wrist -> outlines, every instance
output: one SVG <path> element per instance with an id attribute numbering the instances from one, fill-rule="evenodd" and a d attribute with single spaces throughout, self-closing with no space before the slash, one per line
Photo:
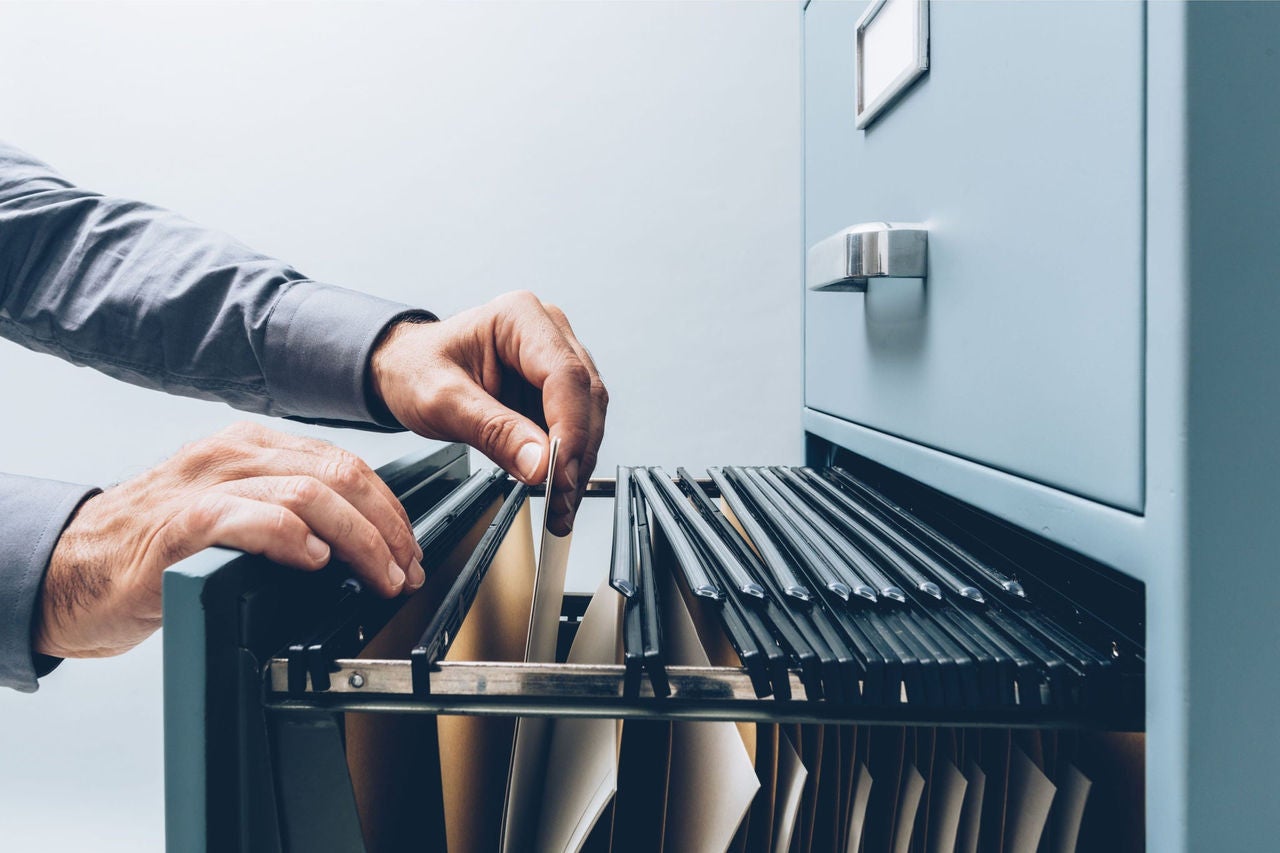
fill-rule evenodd
<path id="1" fill-rule="evenodd" d="M 438 322 L 438 318 L 429 312 L 421 311 L 400 316 L 391 321 L 377 338 L 371 350 L 366 375 L 366 402 L 375 419 L 384 425 L 403 428 L 396 415 L 390 396 L 395 385 L 393 364 L 397 361 L 395 353 L 403 346 L 403 339 L 411 327 Z"/>
<path id="2" fill-rule="evenodd" d="M 35 655 L 58 658 L 87 656 L 74 640 L 87 609 L 108 593 L 111 582 L 104 568 L 94 556 L 89 540 L 95 537 L 98 525 L 92 517 L 92 505 L 104 493 L 98 489 L 85 496 L 69 518 L 54 548 L 39 588 L 32 620 L 32 649 Z"/>

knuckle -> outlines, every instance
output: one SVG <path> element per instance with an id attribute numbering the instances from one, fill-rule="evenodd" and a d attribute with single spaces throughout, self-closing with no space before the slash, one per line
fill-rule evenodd
<path id="1" fill-rule="evenodd" d="M 398 547 L 406 551 L 411 552 L 415 550 L 417 543 L 416 539 L 411 528 L 396 518 L 393 528 L 395 532 L 393 538 L 398 542 Z"/>
<path id="2" fill-rule="evenodd" d="M 192 474 L 205 474 L 216 472 L 234 478 L 238 468 L 249 455 L 247 445 L 242 441 L 236 440 L 223 433 L 219 433 L 186 446 L 181 453 L 183 468 Z"/>
<path id="3" fill-rule="evenodd" d="M 226 512 L 226 503 L 220 496 L 206 494 L 198 497 L 189 504 L 181 515 L 181 523 L 186 532 L 211 529 L 220 522 Z"/>
<path id="4" fill-rule="evenodd" d="M 543 303 L 544 310 L 555 320 L 559 323 L 567 324 L 568 321 L 565 312 L 558 305 L 550 303 Z"/>
<path id="5" fill-rule="evenodd" d="M 387 546 L 385 541 L 379 532 L 371 525 L 363 525 L 361 531 L 356 538 L 357 540 L 356 544 L 365 553 L 370 555 L 378 553 L 380 549 L 385 549 Z"/>
<path id="6" fill-rule="evenodd" d="M 233 443 L 222 437 L 221 433 L 186 445 L 181 452 L 185 463 L 190 467 L 203 470 L 216 464 L 217 460 L 224 459 L 229 455 Z"/>
<path id="7" fill-rule="evenodd" d="M 228 436 L 234 439 L 250 440 L 259 438 L 269 432 L 266 428 L 259 424 L 252 421 L 242 420 L 234 423 L 222 430 L 220 434 Z"/>
<path id="8" fill-rule="evenodd" d="M 597 376 L 591 380 L 591 394 L 593 399 L 602 410 L 607 409 L 610 399 L 609 393 L 603 382 Z"/>
<path id="9" fill-rule="evenodd" d="M 358 490 L 365 482 L 363 472 L 347 459 L 339 458 L 334 460 L 327 465 L 324 479 L 340 492 L 348 493 Z"/>
<path id="10" fill-rule="evenodd" d="M 318 501 L 323 493 L 325 487 L 318 479 L 308 476 L 289 477 L 284 489 L 282 504 L 287 507 L 298 507 L 310 505 Z"/>
<path id="11" fill-rule="evenodd" d="M 565 380 L 574 386 L 577 390 L 587 393 L 592 392 L 593 380 L 590 370 L 575 356 L 567 360 L 562 372 Z"/>
<path id="12" fill-rule="evenodd" d="M 515 419 L 500 413 L 488 415 L 482 419 L 477 428 L 477 442 L 480 447 L 491 450 L 501 447 L 511 436 L 517 426 Z"/>
<path id="13" fill-rule="evenodd" d="M 495 300 L 500 308 L 510 310 L 514 309 L 525 310 L 543 304 L 532 291 L 524 289 L 507 292 Z"/>
<path id="14" fill-rule="evenodd" d="M 267 532 L 274 538 L 284 542 L 295 530 L 295 516 L 288 510 L 282 507 L 272 507 L 266 522 Z"/>

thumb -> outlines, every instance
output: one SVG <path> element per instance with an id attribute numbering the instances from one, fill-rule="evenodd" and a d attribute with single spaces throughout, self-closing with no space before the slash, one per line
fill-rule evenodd
<path id="1" fill-rule="evenodd" d="M 545 480 L 547 435 L 529 419 L 505 406 L 478 386 L 473 386 L 455 408 L 453 427 L 461 439 L 467 442 L 524 483 L 533 484 Z"/>

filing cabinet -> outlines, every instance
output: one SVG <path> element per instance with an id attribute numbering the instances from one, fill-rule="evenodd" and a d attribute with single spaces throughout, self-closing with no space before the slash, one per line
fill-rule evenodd
<path id="1" fill-rule="evenodd" d="M 1280 703 L 1280 584 L 1273 530 L 1280 499 L 1280 336 L 1273 330 L 1279 313 L 1280 199 L 1280 5 L 1267 3 L 929 3 L 929 70 L 862 129 L 856 126 L 853 43 L 867 4 L 816 0 L 803 7 L 805 95 L 805 254 L 851 226 L 870 226 L 835 244 L 840 289 L 806 290 L 804 433 L 808 466 L 858 465 L 914 480 L 910 495 L 930 494 L 1000 534 L 997 541 L 1037 540 L 1027 571 L 1051 564 L 1066 593 L 1119 571 L 1144 610 L 1146 787 L 1144 822 L 1149 851 L 1271 850 L 1280 834 L 1280 802 L 1270 769 L 1280 763 L 1274 720 Z M 171 849 L 278 849 L 278 809 L 307 798 L 315 835 L 339 839 L 338 788 L 308 782 L 348 773 L 343 762 L 271 768 L 268 717 L 327 710 L 404 711 L 387 697 L 350 698 L 365 682 L 299 699 L 270 681 L 273 654 L 306 626 L 325 600 L 314 576 L 273 575 L 251 558 L 210 550 L 173 569 L 166 578 L 166 781 Z M 381 471 L 413 513 L 465 477 L 465 453 L 456 447 Z M 420 711 L 460 710 L 457 696 L 410 697 Z M 1104 612 L 1116 596 L 1096 583 L 1080 609 Z M 334 730 L 299 725 L 292 734 L 333 740 Z M 293 755 L 327 754 L 306 744 Z"/>

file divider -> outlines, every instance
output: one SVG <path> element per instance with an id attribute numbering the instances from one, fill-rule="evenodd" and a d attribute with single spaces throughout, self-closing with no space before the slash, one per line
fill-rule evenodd
<path id="1" fill-rule="evenodd" d="M 527 497 L 527 487 L 522 484 L 514 484 L 501 507 L 463 568 L 411 654 L 414 692 L 427 693 L 431 692 L 430 675 L 432 666 L 445 656 L 467 613 L 500 545 Z"/>

